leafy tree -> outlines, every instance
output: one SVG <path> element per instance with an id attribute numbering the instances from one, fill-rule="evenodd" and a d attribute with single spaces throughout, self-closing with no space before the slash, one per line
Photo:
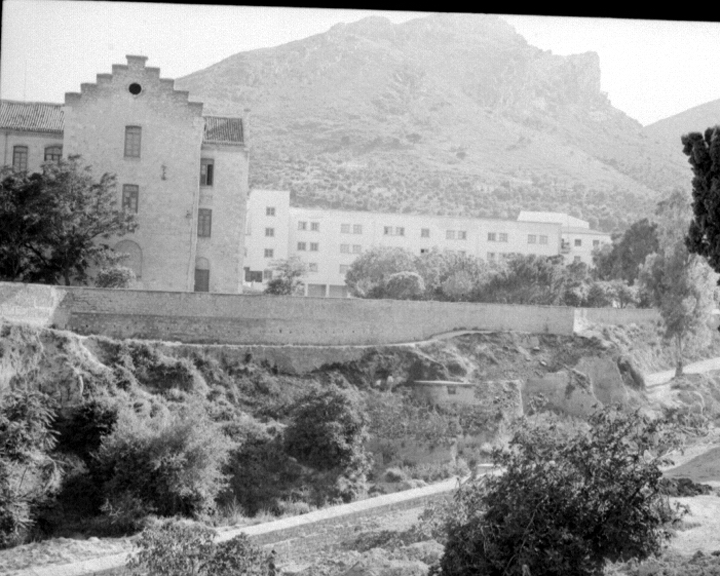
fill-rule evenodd
<path id="1" fill-rule="evenodd" d="M 606 408 L 590 416 L 589 425 L 567 430 L 557 419 L 533 422 L 523 420 L 514 434 L 507 449 L 493 452 L 494 463 L 503 469 L 502 474 L 489 475 L 458 490 L 456 513 L 448 520 L 445 552 L 435 573 L 444 576 L 524 576 L 528 574 L 601 576 L 605 562 L 635 559 L 642 560 L 659 551 L 670 534 L 665 528 L 667 521 L 676 518 L 676 513 L 660 493 L 661 465 L 667 463 L 664 454 L 677 444 L 677 438 L 661 419 L 653 420 L 639 413 L 625 413 L 613 408 Z"/>
<path id="2" fill-rule="evenodd" d="M 405 249 L 393 247 L 377 247 L 366 251 L 353 261 L 345 277 L 345 281 L 352 295 L 363 298 L 381 298 L 385 297 L 386 284 L 390 276 L 399 272 L 417 272 L 414 255 Z"/>
<path id="3" fill-rule="evenodd" d="M 62 281 L 66 284 L 87 282 L 90 268 L 116 262 L 116 258 L 110 247 L 101 240 L 135 231 L 137 225 L 133 215 L 117 209 L 116 181 L 114 175 L 103 174 L 99 181 L 93 180 L 90 167 L 82 167 L 80 156 L 73 156 L 68 159 L 44 164 L 42 172 L 28 175 L 4 167 L 0 173 L 0 229 L 4 231 L 0 237 L 0 278 L 5 280 L 54 284 Z"/>
<path id="4" fill-rule="evenodd" d="M 265 290 L 265 294 L 278 295 L 297 295 L 302 294 L 303 288 L 303 279 L 308 275 L 308 265 L 300 258 L 295 256 L 284 260 L 280 260 L 273 262 L 273 277 L 268 283 Z"/>
<path id="5" fill-rule="evenodd" d="M 692 133 L 682 136 L 683 151 L 692 167 L 694 175 L 692 182 L 692 204 L 693 216 L 687 235 L 686 244 L 691 253 L 704 257 L 715 272 L 720 272 L 720 125 L 708 128 L 703 135 L 699 133 Z"/>
<path id="6" fill-rule="evenodd" d="M 121 410 L 113 431 L 102 438 L 97 455 L 97 474 L 104 478 L 103 490 L 108 502 L 104 511 L 118 522 L 132 528 L 146 515 L 152 513 L 162 516 L 197 516 L 212 510 L 215 505 L 215 499 L 225 485 L 226 479 L 222 472 L 232 445 L 216 424 L 212 423 L 199 405 L 192 403 L 178 413 L 157 413 L 151 417 L 138 415 L 130 409 Z"/>
<path id="7" fill-rule="evenodd" d="M 633 223 L 618 240 L 614 242 L 611 249 L 601 250 L 593 255 L 597 278 L 603 280 L 621 279 L 633 285 L 639 273 L 639 269 L 649 254 L 656 252 L 658 248 L 657 225 L 646 218 Z"/>
<path id="8" fill-rule="evenodd" d="M 558 258 L 551 258 L 535 255 L 524 255 L 515 257 L 508 262 L 505 268 L 501 270 L 476 292 L 472 299 L 477 301 L 520 304 L 559 305 L 563 293 L 565 272 Z"/>
<path id="9" fill-rule="evenodd" d="M 426 298 L 431 299 L 456 301 L 469 299 L 474 288 L 489 278 L 492 274 L 493 270 L 480 259 L 470 256 L 453 253 L 443 253 L 434 249 L 417 257 L 415 262 L 418 272 L 424 279 L 426 288 Z"/>
<path id="10" fill-rule="evenodd" d="M 322 470 L 334 468 L 343 468 L 351 465 L 362 451 L 362 444 L 366 437 L 366 419 L 357 396 L 349 391 L 333 386 L 328 388 L 312 390 L 305 398 L 301 399 L 285 432 L 286 444 L 289 453 L 303 463 Z"/>
<path id="11" fill-rule="evenodd" d="M 56 462 L 48 455 L 56 443 L 51 427 L 55 415 L 49 406 L 49 399 L 41 393 L 24 390 L 18 390 L 6 393 L 0 397 L 0 548 L 18 543 L 34 523 L 33 509 L 44 501 L 59 486 L 60 472 Z"/>
<path id="12" fill-rule="evenodd" d="M 421 276 L 415 272 L 399 272 L 389 276 L 386 285 L 385 293 L 388 298 L 405 300 L 412 299 L 417 299 L 423 296 L 425 292 L 425 285 Z"/>
<path id="13" fill-rule="evenodd" d="M 332 386 L 324 389 L 314 390 L 301 400 L 285 432 L 285 443 L 287 452 L 305 466 L 310 466 L 324 474 L 326 486 L 325 488 L 344 501 L 349 501 L 365 487 L 365 476 L 370 467 L 370 463 L 363 446 L 367 433 L 367 422 L 358 396 L 349 391 Z"/>
<path id="14" fill-rule="evenodd" d="M 676 377 L 683 374 L 683 348 L 691 337 L 697 344 L 706 343 L 709 338 L 707 324 L 713 305 L 713 282 L 712 271 L 697 255 L 690 252 L 685 242 L 684 233 L 688 228 L 690 208 L 687 196 L 680 191 L 675 191 L 669 198 L 659 204 L 657 214 L 660 221 L 660 234 L 661 242 L 658 253 L 648 256 L 640 275 L 640 282 L 643 288 L 650 296 L 652 303 L 659 308 L 665 324 L 665 336 L 674 341 L 676 350 Z"/>

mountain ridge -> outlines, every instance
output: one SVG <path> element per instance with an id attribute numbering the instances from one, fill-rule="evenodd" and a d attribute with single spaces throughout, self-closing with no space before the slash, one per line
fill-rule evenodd
<path id="1" fill-rule="evenodd" d="M 594 51 L 564 57 L 532 46 L 509 24 L 496 15 L 438 14 L 394 24 L 382 17 L 370 17 L 348 24 L 337 24 L 324 33 L 271 48 L 242 52 L 176 81 L 177 86 L 206 103 L 206 111 L 215 114 L 242 114 L 250 107 L 251 186 L 290 189 L 293 205 L 490 217 L 515 217 L 520 209 L 565 211 L 607 231 L 619 230 L 653 210 L 656 203 L 674 188 L 691 181 L 690 168 L 666 145 L 648 137 L 640 123 L 613 107 L 600 88 L 600 59 Z"/>

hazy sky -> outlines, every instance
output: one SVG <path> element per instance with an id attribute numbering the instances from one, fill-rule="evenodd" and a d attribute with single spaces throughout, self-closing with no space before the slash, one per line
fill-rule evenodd
<path id="1" fill-rule="evenodd" d="M 2 15 L 2 43 L 0 57 L 0 98 L 63 103 L 65 92 L 78 91 L 82 82 L 94 82 L 97 73 L 110 73 L 112 63 L 125 63 L 125 54 L 147 55 L 149 66 L 159 67 L 163 77 L 176 78 L 206 67 L 236 53 L 257 48 L 274 46 L 324 32 L 338 22 L 352 22 L 371 14 L 385 15 L 396 24 L 428 13 L 239 6 L 102 2 L 71 0 L 4 0 Z M 613 105 L 645 125 L 720 97 L 720 22 L 696 22 L 516 16 L 505 17 L 530 44 L 562 55 L 594 51 L 600 55 L 602 90 L 607 92 Z"/>

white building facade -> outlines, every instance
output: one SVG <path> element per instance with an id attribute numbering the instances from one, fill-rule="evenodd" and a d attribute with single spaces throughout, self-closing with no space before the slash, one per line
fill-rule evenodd
<path id="1" fill-rule="evenodd" d="M 290 207 L 288 191 L 252 190 L 248 202 L 248 218 L 246 228 L 245 287 L 261 291 L 264 282 L 271 278 L 273 262 L 297 256 L 308 264 L 309 270 L 305 290 L 305 295 L 320 297 L 347 297 L 345 274 L 354 260 L 366 250 L 380 246 L 402 248 L 419 255 L 434 249 L 476 257 L 488 261 L 500 260 L 516 254 L 550 256 L 564 254 L 566 261 L 581 261 L 591 264 L 591 252 L 602 241 L 609 241 L 609 235 L 590 230 L 586 222 L 573 218 L 572 227 L 563 227 L 563 222 L 534 220 L 530 212 L 527 220 L 479 219 L 421 215 L 380 213 Z"/>

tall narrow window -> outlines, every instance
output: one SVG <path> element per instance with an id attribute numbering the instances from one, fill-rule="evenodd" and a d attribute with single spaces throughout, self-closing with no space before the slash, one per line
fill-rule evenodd
<path id="1" fill-rule="evenodd" d="M 201 158 L 201 165 L 200 182 L 202 186 L 212 186 L 214 178 L 214 160 L 207 158 Z"/>
<path id="2" fill-rule="evenodd" d="M 20 172 L 26 172 L 28 163 L 28 146 L 14 146 L 13 151 L 13 169 Z"/>
<path id="3" fill-rule="evenodd" d="M 51 161 L 55 162 L 60 160 L 62 155 L 62 147 L 58 145 L 54 146 L 50 146 L 45 148 L 44 159 L 46 161 Z"/>
<path id="4" fill-rule="evenodd" d="M 318 251 L 319 249 L 319 243 L 313 242 L 311 242 L 310 245 L 310 251 Z"/>
<path id="5" fill-rule="evenodd" d="M 319 231 L 319 222 L 311 222 L 311 231 Z"/>
<path id="6" fill-rule="evenodd" d="M 265 230 L 265 236 L 268 237 L 274 237 L 274 228 L 270 227 L 266 227 Z"/>
<path id="7" fill-rule="evenodd" d="M 140 157 L 141 143 L 141 127 L 137 126 L 127 126 L 125 130 L 125 142 L 124 157 Z"/>
<path id="8" fill-rule="evenodd" d="M 198 210 L 198 237 L 210 237 L 211 235 L 212 209 L 204 209 L 202 208 Z"/>
<path id="9" fill-rule="evenodd" d="M 137 185 L 125 184 L 123 186 L 122 209 L 127 212 L 138 213 L 138 208 L 139 188 Z"/>
<path id="10" fill-rule="evenodd" d="M 299 221 L 298 224 L 298 230 L 307 230 L 307 222 L 305 221 Z"/>
<path id="11" fill-rule="evenodd" d="M 358 224 L 354 224 L 353 227 L 353 234 L 362 234 L 362 225 Z"/>

